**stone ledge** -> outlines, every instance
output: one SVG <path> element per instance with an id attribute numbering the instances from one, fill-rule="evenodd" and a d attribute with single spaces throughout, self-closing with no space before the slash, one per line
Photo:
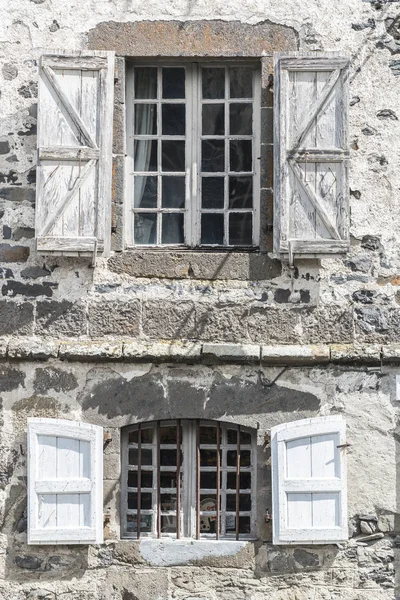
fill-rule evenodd
<path id="1" fill-rule="evenodd" d="M 291 364 L 319 364 L 328 363 L 330 359 L 330 350 L 329 346 L 317 345 L 304 346 L 296 345 L 284 345 L 274 346 L 270 345 L 261 347 L 261 364 L 268 364 L 286 365 Z"/>
<path id="2" fill-rule="evenodd" d="M 62 360 L 89 361 L 160 362 L 170 362 L 210 364 L 228 363 L 235 364 L 252 364 L 292 366 L 337 364 L 362 366 L 386 364 L 400 364 L 400 344 L 382 346 L 377 344 L 357 345 L 346 344 L 306 345 L 270 345 L 197 342 L 164 341 L 155 343 L 137 340 L 128 341 L 123 339 L 111 340 L 63 340 L 36 337 L 0 338 L 0 359 L 23 360 L 44 360 L 55 358 Z"/>

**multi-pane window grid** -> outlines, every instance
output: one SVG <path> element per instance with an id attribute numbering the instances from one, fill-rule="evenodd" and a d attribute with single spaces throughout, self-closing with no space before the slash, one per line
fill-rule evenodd
<path id="1" fill-rule="evenodd" d="M 254 536 L 255 526 L 254 460 L 255 452 L 255 440 L 251 431 L 235 425 L 195 420 L 174 421 L 140 424 L 125 430 L 123 441 L 124 470 L 122 474 L 127 486 L 123 486 L 122 511 L 124 522 L 124 535 L 128 537 L 189 537 L 218 539 L 223 538 L 240 539 Z"/>
<path id="2" fill-rule="evenodd" d="M 259 94 L 259 70 L 253 65 L 191 65 L 182 66 L 135 66 L 128 77 L 128 155 L 130 179 L 128 209 L 134 220 L 128 218 L 127 245 L 171 245 L 241 247 L 258 245 L 259 232 Z"/>

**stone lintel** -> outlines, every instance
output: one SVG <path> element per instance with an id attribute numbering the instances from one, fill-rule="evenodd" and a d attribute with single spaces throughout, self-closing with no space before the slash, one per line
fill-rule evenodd
<path id="1" fill-rule="evenodd" d="M 389 345 L 382 345 L 382 362 L 385 364 L 391 363 L 394 364 L 400 364 L 400 344 L 393 344 Z"/>
<path id="2" fill-rule="evenodd" d="M 362 363 L 363 364 L 371 364 L 375 365 L 381 363 L 382 346 L 378 344 L 361 345 L 345 344 L 334 344 L 330 346 L 331 358 L 331 362 L 335 363 L 348 364 Z"/>
<path id="3" fill-rule="evenodd" d="M 60 343 L 58 340 L 49 340 L 38 338 L 15 338 L 9 340 L 7 351 L 8 358 L 15 359 L 45 360 L 49 358 L 55 358 L 58 356 Z"/>
<path id="4" fill-rule="evenodd" d="M 256 345 L 219 343 L 204 343 L 202 346 L 202 362 L 207 363 L 225 362 L 246 363 L 258 363 L 260 359 L 260 346 Z"/>
<path id="5" fill-rule="evenodd" d="M 120 360 L 122 357 L 122 349 L 123 345 L 121 341 L 117 342 L 109 341 L 88 341 L 66 342 L 64 341 L 60 343 L 59 352 L 59 359 L 74 360 L 92 361 L 101 360 Z"/>
<path id="6" fill-rule="evenodd" d="M 328 345 L 278 345 L 276 346 L 270 345 L 261 347 L 261 360 L 262 364 L 292 365 L 315 364 L 328 363 L 330 359 L 330 350 Z"/>

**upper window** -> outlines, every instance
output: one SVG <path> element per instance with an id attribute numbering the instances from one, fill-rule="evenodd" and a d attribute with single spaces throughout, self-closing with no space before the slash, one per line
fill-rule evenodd
<path id="1" fill-rule="evenodd" d="M 210 63 L 206 64 L 166 65 L 135 65 L 128 68 L 127 79 L 127 131 L 128 179 L 126 233 L 127 245 L 131 246 L 250 247 L 257 245 L 259 236 L 259 185 L 260 73 L 256 64 Z"/>
<path id="2" fill-rule="evenodd" d="M 152 536 L 157 537 L 189 537 L 218 539 L 222 538 L 241 539 L 255 536 L 255 432 L 240 426 L 212 421 L 188 420 L 176 420 L 141 424 L 125 429 L 122 440 L 122 512 L 123 534 L 128 537 Z"/>

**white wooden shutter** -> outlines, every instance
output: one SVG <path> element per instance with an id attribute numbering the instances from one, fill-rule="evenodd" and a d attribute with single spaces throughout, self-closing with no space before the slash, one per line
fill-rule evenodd
<path id="1" fill-rule="evenodd" d="M 334 543 L 347 539 L 346 455 L 345 440 L 345 422 L 339 415 L 301 420 L 277 426 L 272 429 L 272 475 L 273 497 L 273 544 L 310 543 Z"/>
<path id="2" fill-rule="evenodd" d="M 274 65 L 274 249 L 277 254 L 287 255 L 291 263 L 295 254 L 305 257 L 348 252 L 349 248 L 348 119 L 348 81 L 349 59 L 334 53 L 297 53 L 286 54 L 276 53 Z"/>
<path id="3" fill-rule="evenodd" d="M 39 74 L 37 182 L 36 203 L 36 234 L 38 251 L 63 253 L 72 252 L 93 253 L 99 251 L 108 252 L 111 232 L 110 218 L 111 204 L 112 142 L 114 52 L 84 52 L 77 53 L 44 54 L 40 59 Z"/>
<path id="4" fill-rule="evenodd" d="M 28 422 L 28 544 L 78 544 L 101 543 L 103 539 L 103 431 L 101 427 L 85 423 L 65 420 L 30 418 Z"/>

